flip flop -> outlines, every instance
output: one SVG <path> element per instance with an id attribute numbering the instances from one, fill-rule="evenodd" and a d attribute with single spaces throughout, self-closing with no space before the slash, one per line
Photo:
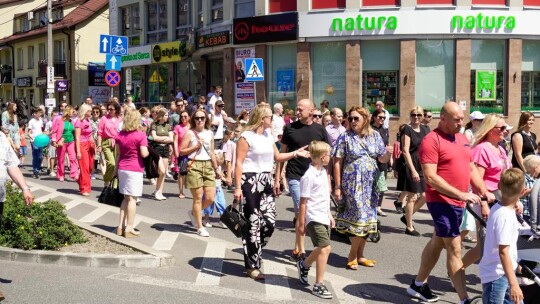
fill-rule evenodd
<path id="1" fill-rule="evenodd" d="M 357 260 L 353 260 L 353 261 L 348 262 L 346 266 L 346 269 L 351 270 L 358 270 L 358 264 Z"/>
<path id="2" fill-rule="evenodd" d="M 363 261 L 358 261 L 358 265 L 360 265 L 366 267 L 374 267 L 376 263 L 376 261 L 375 260 L 371 260 L 367 259 Z"/>

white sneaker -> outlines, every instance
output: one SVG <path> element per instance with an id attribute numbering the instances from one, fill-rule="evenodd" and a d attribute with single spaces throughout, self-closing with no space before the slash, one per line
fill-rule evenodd
<path id="1" fill-rule="evenodd" d="M 53 171 L 50 172 L 52 173 L 48 174 L 52 177 L 56 177 L 56 173 Z"/>
<path id="2" fill-rule="evenodd" d="M 153 179 L 150 179 L 150 183 L 153 185 L 156 185 L 157 182 L 155 178 L 151 178 Z"/>
<path id="3" fill-rule="evenodd" d="M 203 227 L 204 228 L 201 228 L 197 230 L 197 234 L 202 237 L 209 237 L 210 235 L 207 230 Z"/>
<path id="4" fill-rule="evenodd" d="M 191 210 L 188 210 L 187 213 L 191 222 L 192 227 L 197 228 L 197 224 L 195 220 L 195 218 Z"/>
<path id="5" fill-rule="evenodd" d="M 220 228 L 227 229 L 229 228 L 221 221 L 220 220 L 218 225 Z"/>
<path id="6" fill-rule="evenodd" d="M 157 191 L 156 191 L 154 196 L 156 200 L 166 200 L 166 197 L 163 196 L 161 192 Z"/>
<path id="7" fill-rule="evenodd" d="M 204 221 L 203 222 L 203 227 L 209 228 L 213 227 L 212 223 L 211 225 L 209 221 L 208 222 Z"/>
<path id="8" fill-rule="evenodd" d="M 94 180 L 96 179 L 96 174 L 91 174 L 91 179 Z"/>
<path id="9" fill-rule="evenodd" d="M 172 178 L 172 176 L 168 170 L 166 173 L 166 177 L 168 178 Z"/>

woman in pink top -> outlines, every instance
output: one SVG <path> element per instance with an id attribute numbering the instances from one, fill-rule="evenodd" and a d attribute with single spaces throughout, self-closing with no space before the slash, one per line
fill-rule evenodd
<path id="1" fill-rule="evenodd" d="M 498 189 L 498 185 L 502 171 L 512 167 L 511 162 L 506 154 L 506 150 L 499 145 L 499 142 L 504 139 L 504 135 L 507 125 L 504 119 L 499 114 L 487 114 L 484 118 L 482 123 L 475 136 L 475 145 L 472 151 L 472 160 L 476 165 L 480 176 L 483 180 L 488 191 L 494 193 L 497 199 L 502 199 Z M 465 268 L 474 263 L 481 257 L 481 247 L 478 242 L 475 247 L 467 252 L 462 259 Z M 487 202 L 481 201 L 481 215 L 486 221 L 489 214 L 489 207 Z"/>
<path id="2" fill-rule="evenodd" d="M 79 118 L 75 123 L 75 141 L 76 153 L 80 170 L 79 185 L 80 193 L 84 196 L 90 195 L 91 189 L 91 182 L 90 175 L 92 171 L 95 151 L 95 146 L 92 135 L 92 125 L 90 119 L 92 112 L 92 106 L 83 103 L 79 109 Z"/>
<path id="3" fill-rule="evenodd" d="M 98 145 L 96 149 L 98 153 L 103 153 L 105 161 L 106 170 L 103 177 L 106 186 L 109 184 L 113 177 L 116 162 L 115 157 L 115 138 L 118 133 L 118 127 L 121 121 L 118 115 L 120 114 L 121 108 L 117 102 L 109 101 L 107 105 L 108 114 L 100 119 L 98 126 L 98 140 L 97 138 Z"/>
<path id="4" fill-rule="evenodd" d="M 185 156 L 180 156 L 180 146 L 184 135 L 186 131 L 190 128 L 189 123 L 190 117 L 188 111 L 184 111 L 180 113 L 180 123 L 175 128 L 173 132 L 174 133 L 173 138 L 173 147 L 176 160 L 176 166 L 177 168 L 181 161 Z M 184 176 L 180 175 L 178 176 L 179 198 L 185 198 L 184 189 Z"/>
<path id="5" fill-rule="evenodd" d="M 67 154 L 70 165 L 70 177 L 76 181 L 79 179 L 79 170 L 75 151 L 74 138 L 74 127 L 72 121 L 72 116 L 76 115 L 76 111 L 70 106 L 66 106 L 61 116 L 53 121 L 51 132 L 51 138 L 52 146 L 56 148 L 56 154 L 58 162 L 57 167 L 57 172 L 56 176 L 59 181 L 64 181 L 65 156 Z"/>
<path id="6" fill-rule="evenodd" d="M 141 131 L 141 115 L 137 110 L 129 108 L 124 112 L 123 126 L 123 130 L 119 132 L 115 139 L 118 146 L 118 156 L 116 170 L 113 174 L 118 176 L 119 190 L 124 196 L 120 209 L 119 224 L 117 228 L 117 235 L 122 235 L 127 238 L 138 237 L 140 232 L 135 231 L 133 226 L 136 210 L 136 198 L 142 196 L 143 186 L 143 176 L 144 168 L 142 159 L 149 155 L 147 138 L 145 133 Z"/>

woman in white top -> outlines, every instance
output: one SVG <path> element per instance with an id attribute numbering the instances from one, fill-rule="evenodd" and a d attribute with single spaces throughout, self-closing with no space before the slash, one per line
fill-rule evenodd
<path id="1" fill-rule="evenodd" d="M 265 105 L 259 105 L 252 111 L 250 119 L 237 143 L 236 158 L 234 199 L 238 201 L 245 197 L 246 202 L 243 208 L 244 215 L 250 226 L 249 234 L 242 236 L 244 251 L 244 261 L 248 276 L 255 280 L 264 280 L 264 275 L 260 270 L 262 257 L 261 253 L 262 249 L 267 243 L 274 230 L 276 213 L 272 181 L 272 171 L 274 161 L 283 162 L 298 156 L 308 157 L 309 153 L 304 150 L 307 146 L 295 151 L 287 153 L 279 153 L 274 143 L 273 135 L 269 131 L 272 125 L 272 113 L 269 107 Z"/>
<path id="2" fill-rule="evenodd" d="M 180 155 L 188 155 L 188 171 L 186 177 L 186 187 L 190 189 L 193 199 L 193 203 L 192 210 L 188 211 L 188 215 L 199 236 L 208 237 L 209 234 L 202 224 L 202 214 L 201 210 L 204 209 L 214 202 L 216 191 L 216 185 L 215 181 L 216 177 L 221 178 L 220 173 L 215 171 L 218 167 L 214 152 L 214 140 L 213 133 L 210 129 L 210 121 L 206 112 L 202 109 L 197 109 L 190 118 L 190 130 L 185 132 L 181 142 Z M 204 193 L 204 202 L 202 200 Z"/>

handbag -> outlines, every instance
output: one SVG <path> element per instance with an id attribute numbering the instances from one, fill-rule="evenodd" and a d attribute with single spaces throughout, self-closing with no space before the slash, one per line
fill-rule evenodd
<path id="1" fill-rule="evenodd" d="M 220 218 L 221 222 L 225 224 L 230 231 L 239 239 L 242 235 L 247 235 L 250 229 L 250 225 L 243 215 L 235 206 L 239 205 L 237 200 L 234 200 L 232 204 L 225 208 L 223 213 Z"/>
<path id="2" fill-rule="evenodd" d="M 179 174 L 183 176 L 187 175 L 188 172 L 193 164 L 194 160 L 195 162 L 195 157 L 199 154 L 201 149 L 199 148 L 193 159 L 190 160 L 187 156 L 183 157 L 179 157 L 179 166 L 178 164 L 179 170 Z M 200 139 L 196 132 L 192 132 L 199 141 Z M 202 146 L 208 154 L 208 152 L 204 146 L 203 144 Z"/>
<path id="3" fill-rule="evenodd" d="M 99 197 L 98 198 L 98 202 L 114 206 L 120 207 L 121 204 L 124 198 L 124 195 L 119 192 L 118 184 L 118 177 L 114 177 L 108 186 L 104 187 Z"/>
<path id="4" fill-rule="evenodd" d="M 153 149 L 151 145 L 148 145 L 148 148 L 149 154 L 145 159 L 144 157 L 143 162 L 145 170 L 146 178 L 155 178 L 159 177 L 159 165 L 160 157 L 158 153 Z"/>

